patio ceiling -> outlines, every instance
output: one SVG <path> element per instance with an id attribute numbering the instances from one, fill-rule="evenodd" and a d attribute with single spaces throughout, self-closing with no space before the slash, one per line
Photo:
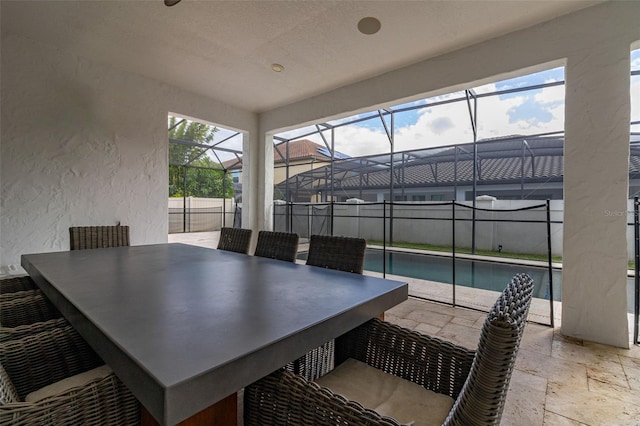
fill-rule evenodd
<path id="1" fill-rule="evenodd" d="M 162 0 L 141 1 L 2 1 L 2 38 L 15 34 L 40 40 L 67 51 L 222 101 L 227 104 L 254 112 L 262 112 L 297 101 L 522 28 L 592 5 L 601 1 L 423 1 L 206 1 L 184 0 L 172 8 L 165 7 Z M 383 25 L 379 33 L 367 36 L 357 32 L 357 22 L 367 16 L 377 17 Z M 283 64 L 285 70 L 277 74 L 270 68 L 273 63 Z"/>

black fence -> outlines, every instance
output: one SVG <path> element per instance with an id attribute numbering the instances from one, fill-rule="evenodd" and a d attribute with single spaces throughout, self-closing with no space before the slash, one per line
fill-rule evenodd
<path id="1" fill-rule="evenodd" d="M 218 230 L 225 225 L 225 214 L 222 207 L 210 207 L 206 208 L 169 208 L 169 233 L 204 232 Z"/>
<path id="2" fill-rule="evenodd" d="M 552 250 L 552 227 L 563 224 L 561 220 L 551 220 L 550 201 L 521 208 L 504 210 L 485 209 L 455 202 L 383 202 L 370 203 L 329 202 L 325 203 L 289 203 L 277 202 L 274 206 L 273 228 L 278 231 L 297 232 L 303 240 L 314 234 L 355 236 L 365 238 L 370 245 L 365 260 L 365 269 L 387 275 L 406 276 L 439 283 L 448 283 L 451 293 L 442 300 L 412 292 L 411 296 L 477 309 L 477 307 L 461 302 L 456 290 L 459 286 L 498 291 L 517 272 L 528 272 L 536 283 L 536 297 L 548 300 L 549 325 L 554 325 L 554 300 L 560 301 L 561 271 L 553 265 Z M 530 244 L 520 241 L 515 249 L 516 239 L 523 227 L 528 227 L 531 238 Z M 527 258 L 527 247 L 533 247 L 535 262 Z M 504 241 L 496 236 L 497 232 L 503 234 Z"/>
<path id="3" fill-rule="evenodd" d="M 634 305 L 633 344 L 639 344 L 640 312 L 640 244 L 639 197 L 634 197 L 634 218 L 633 222 L 634 230 Z"/>
<path id="4" fill-rule="evenodd" d="M 240 228 L 242 224 L 242 208 L 238 203 L 233 208 L 233 212 L 225 210 L 225 206 L 215 207 L 200 207 L 202 208 L 191 207 L 169 208 L 169 233 L 180 233 L 199 232 L 218 231 L 223 227 L 231 227 Z M 229 216 L 233 214 L 232 218 Z"/>

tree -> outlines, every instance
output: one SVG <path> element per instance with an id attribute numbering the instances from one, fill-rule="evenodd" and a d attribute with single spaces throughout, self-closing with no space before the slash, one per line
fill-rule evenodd
<path id="1" fill-rule="evenodd" d="M 225 175 L 224 171 L 220 165 L 207 156 L 205 148 L 169 142 L 169 197 L 175 197 L 190 196 L 208 198 L 223 198 L 233 197 L 234 193 L 232 177 L 228 174 Z M 169 121 L 169 139 L 175 139 L 203 144 L 210 144 L 214 139 L 215 133 L 219 130 L 215 127 L 204 124 L 186 120 L 180 122 L 178 118 L 170 116 Z M 184 181 L 185 175 L 186 168 L 186 194 Z"/>

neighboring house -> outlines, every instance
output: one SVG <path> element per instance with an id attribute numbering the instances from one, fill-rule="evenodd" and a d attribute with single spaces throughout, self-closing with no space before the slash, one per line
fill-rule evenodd
<path id="1" fill-rule="evenodd" d="M 473 143 L 460 145 L 395 153 L 393 167 L 394 185 L 392 198 L 389 179 L 391 174 L 390 154 L 383 154 L 339 160 L 334 163 L 333 196 L 334 201 L 345 201 L 350 198 L 358 198 L 367 201 L 454 201 L 473 200 Z M 564 136 L 515 136 L 477 141 L 476 196 L 489 195 L 502 199 L 563 199 L 564 152 Z M 288 192 L 294 201 L 306 202 L 331 199 L 331 180 L 326 178 L 331 168 L 328 164 L 295 175 L 291 173 L 288 181 L 276 185 L 276 193 Z M 629 173 L 629 193 L 631 197 L 640 193 L 640 136 L 631 134 Z"/>
<path id="2" fill-rule="evenodd" d="M 278 185 L 287 179 L 287 169 L 286 165 L 287 149 L 288 147 L 289 167 L 289 178 L 302 173 L 307 172 L 325 166 L 330 165 L 331 159 L 330 151 L 323 145 L 319 144 L 307 139 L 279 143 L 274 146 L 274 185 Z M 242 162 L 235 159 L 223 162 L 222 166 L 231 172 L 235 183 L 241 182 Z M 345 159 L 349 158 L 348 156 L 336 151 L 334 155 L 334 159 Z M 275 199 L 284 199 L 284 193 L 279 193 L 276 188 Z"/>

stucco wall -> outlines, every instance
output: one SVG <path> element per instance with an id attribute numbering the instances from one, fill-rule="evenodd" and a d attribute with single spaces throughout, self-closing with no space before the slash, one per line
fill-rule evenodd
<path id="1" fill-rule="evenodd" d="M 20 264 L 20 254 L 69 250 L 69 226 L 123 223 L 130 226 L 131 245 L 136 245 L 166 242 L 168 229 L 167 213 L 168 179 L 167 115 L 169 111 L 187 114 L 234 128 L 255 132 L 257 119 L 253 115 L 136 75 L 124 72 L 58 50 L 43 43 L 9 35 L 2 38 L 2 87 L 0 266 Z"/>

